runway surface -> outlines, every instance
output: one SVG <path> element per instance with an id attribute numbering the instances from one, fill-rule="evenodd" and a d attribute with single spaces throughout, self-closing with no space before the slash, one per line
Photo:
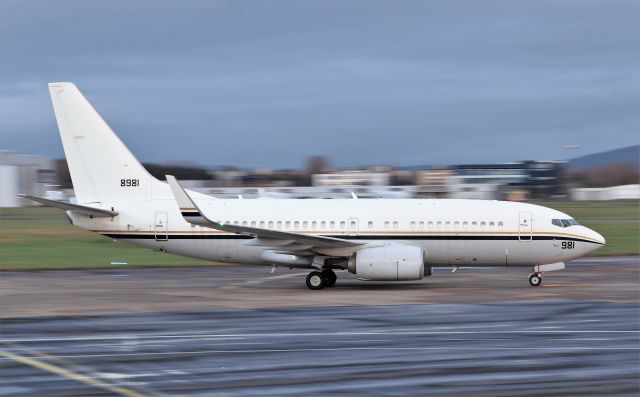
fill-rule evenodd
<path id="1" fill-rule="evenodd" d="M 419 283 L 365 283 L 341 273 L 336 288 L 310 292 L 304 285 L 303 274 L 285 271 L 270 275 L 263 268 L 141 269 L 57 272 L 2 273 L 2 335 L 0 349 L 0 396 L 66 396 L 93 395 L 162 396 L 340 395 L 535 396 L 637 396 L 640 392 L 640 336 L 639 261 L 638 257 L 589 258 L 572 263 L 566 271 L 545 274 L 542 288 L 528 287 L 525 269 L 462 269 L 455 273 L 441 271 Z"/>

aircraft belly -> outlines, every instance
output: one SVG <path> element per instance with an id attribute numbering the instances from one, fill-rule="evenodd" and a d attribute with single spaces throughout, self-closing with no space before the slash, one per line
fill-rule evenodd
<path id="1" fill-rule="evenodd" d="M 436 265 L 466 265 L 489 266 L 530 266 L 534 264 L 540 264 L 557 262 L 559 258 L 558 249 L 553 245 L 553 241 L 544 240 L 540 241 L 529 241 L 509 240 L 505 241 L 463 240 L 441 240 L 437 241 L 428 241 L 421 244 L 426 251 L 427 262 Z"/>

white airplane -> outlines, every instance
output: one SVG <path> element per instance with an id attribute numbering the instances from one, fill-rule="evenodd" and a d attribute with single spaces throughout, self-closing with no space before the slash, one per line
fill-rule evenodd
<path id="1" fill-rule="evenodd" d="M 361 279 L 390 281 L 417 280 L 430 275 L 432 267 L 471 266 L 532 267 L 529 281 L 532 286 L 540 286 L 542 272 L 564 269 L 564 262 L 586 255 L 604 245 L 606 241 L 600 234 L 579 224 L 567 214 L 540 206 L 523 203 L 478 200 L 420 199 L 369 200 L 339 199 L 330 200 L 312 199 L 245 200 L 216 198 L 184 189 L 174 177 L 168 175 L 166 184 L 150 175 L 72 83 L 49 83 L 49 89 L 78 204 L 72 204 L 30 196 L 23 197 L 64 209 L 74 225 L 93 232 L 168 253 L 219 262 L 311 269 L 305 283 L 312 290 L 333 286 L 337 280 L 334 270 L 347 270 Z"/>

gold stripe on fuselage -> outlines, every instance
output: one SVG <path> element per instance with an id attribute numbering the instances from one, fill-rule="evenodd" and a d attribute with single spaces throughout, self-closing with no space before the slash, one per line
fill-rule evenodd
<path id="1" fill-rule="evenodd" d="M 373 236 L 378 235 L 414 235 L 418 236 L 449 235 L 455 236 L 476 235 L 520 235 L 519 232 L 431 232 L 391 231 L 387 232 L 381 231 L 374 231 L 370 232 L 358 232 L 355 235 L 365 237 L 369 235 Z M 354 236 L 353 232 L 341 231 L 296 231 L 276 229 L 276 231 L 282 231 L 304 235 L 320 236 L 325 235 L 331 235 Z M 526 232 L 521 235 L 545 235 L 555 237 L 564 237 L 577 238 L 600 244 L 601 243 L 589 237 L 585 236 L 567 233 L 549 232 Z M 143 234 L 156 233 L 156 230 L 89 230 L 93 232 L 103 234 Z M 175 231 L 162 231 L 162 234 L 213 234 L 234 235 L 237 233 L 231 233 L 217 230 L 193 231 L 177 230 Z"/>

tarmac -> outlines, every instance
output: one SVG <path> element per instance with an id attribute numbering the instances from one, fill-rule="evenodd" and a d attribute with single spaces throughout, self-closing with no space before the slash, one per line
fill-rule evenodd
<path id="1" fill-rule="evenodd" d="M 306 272 L 248 267 L 113 269 L 82 271 L 5 272 L 0 275 L 0 313 L 2 317 L 0 345 L 0 396 L 83 396 L 90 395 L 157 396 L 420 395 L 449 396 L 638 396 L 640 392 L 640 257 L 585 258 L 568 264 L 567 270 L 544 274 L 542 287 L 529 287 L 527 279 L 528 269 L 460 269 L 454 273 L 442 268 L 420 282 L 385 283 L 361 281 L 341 272 L 336 287 L 312 292 L 303 284 Z"/>

